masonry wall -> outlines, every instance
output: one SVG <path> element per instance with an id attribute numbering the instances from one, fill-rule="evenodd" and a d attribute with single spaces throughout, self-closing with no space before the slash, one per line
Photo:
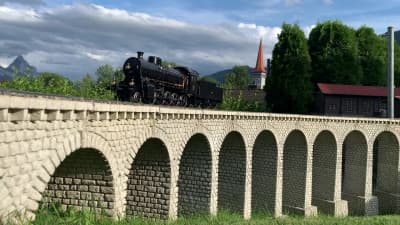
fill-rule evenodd
<path id="1" fill-rule="evenodd" d="M 375 141 L 374 148 L 374 159 L 373 190 L 373 194 L 377 196 L 379 200 L 379 214 L 391 214 L 399 212 L 399 208 L 398 203 L 399 197 L 397 196 L 399 173 L 399 168 L 398 164 L 399 160 L 399 146 L 398 142 L 393 134 L 388 132 L 383 132 L 385 133 L 380 134 Z"/>
<path id="2" fill-rule="evenodd" d="M 258 212 L 266 212 L 273 213 L 275 208 L 276 181 L 277 165 L 277 144 L 275 138 L 271 132 L 263 131 L 257 138 L 253 147 L 252 164 L 252 206 L 251 208 L 253 213 Z"/>
<path id="3" fill-rule="evenodd" d="M 170 197 L 170 176 L 171 172 L 168 152 L 164 144 L 159 139 L 148 139 L 142 146 L 136 156 L 129 173 L 128 180 L 127 209 L 126 213 L 129 215 L 156 218 L 167 218 L 169 209 Z"/>
<path id="4" fill-rule="evenodd" d="M 221 148 L 219 157 L 218 180 L 218 210 L 227 210 L 239 213 L 243 213 L 244 207 L 245 184 L 246 174 L 246 152 L 245 147 L 242 136 L 236 132 L 232 132 L 225 138 Z"/>
<path id="5" fill-rule="evenodd" d="M 358 131 L 354 131 L 347 135 L 343 145 L 342 170 L 342 199 L 347 200 L 349 207 L 349 213 L 353 215 L 362 215 L 365 213 L 365 209 L 362 205 L 363 198 L 362 200 L 357 196 L 365 196 L 366 188 L 365 190 L 366 185 L 367 159 L 368 147 L 364 136 Z"/>
<path id="6" fill-rule="evenodd" d="M 284 146 L 283 155 L 284 153 L 283 164 L 283 192 L 282 196 L 283 200 L 283 210 L 287 212 L 297 213 L 300 211 L 304 211 L 305 203 L 305 198 L 307 159 L 307 144 L 304 135 L 299 131 L 294 131 L 289 134 L 286 140 Z"/>
<path id="7" fill-rule="evenodd" d="M 343 192 L 340 196 L 340 164 L 335 168 L 337 180 L 333 188 L 330 179 L 319 174 L 315 180 L 321 179 L 320 185 L 328 190 L 335 189 L 335 210 L 346 206 L 348 200 L 351 214 L 376 214 L 379 204 L 383 213 L 390 213 L 395 204 L 388 206 L 386 199 L 395 199 L 399 194 L 398 188 L 394 189 L 399 180 L 395 173 L 399 163 L 393 159 L 400 154 L 397 146 L 392 140 L 379 146 L 384 150 L 377 154 L 377 162 L 373 163 L 372 146 L 376 137 L 383 132 L 390 132 L 397 142 L 400 132 L 400 120 L 381 119 L 325 117 L 298 115 L 222 111 L 202 109 L 194 109 L 159 106 L 135 105 L 113 102 L 108 103 L 83 100 L 59 99 L 55 97 L 30 97 L 4 94 L 0 92 L 0 221 L 13 212 L 23 212 L 32 218 L 43 199 L 43 194 L 53 190 L 47 187 L 62 181 L 51 177 L 55 175 L 57 168 L 63 168 L 69 157 L 83 149 L 97 149 L 99 153 L 97 158 L 106 159 L 112 175 L 114 206 L 109 209 L 119 216 L 132 215 L 173 219 L 188 212 L 206 209 L 208 196 L 203 192 L 188 188 L 194 181 L 201 190 L 208 190 L 199 180 L 208 179 L 208 175 L 199 176 L 180 171 L 180 167 L 197 171 L 197 161 L 205 161 L 205 155 L 199 156 L 200 145 L 187 144 L 192 136 L 201 133 L 208 140 L 211 153 L 211 185 L 209 205 L 212 215 L 220 208 L 242 213 L 246 218 L 259 207 L 274 205 L 274 215 L 281 216 L 289 208 L 302 210 L 310 209 L 312 188 L 310 175 L 320 169 L 332 169 L 327 164 L 315 162 L 319 169 L 313 168 L 312 146 L 318 146 L 316 152 L 324 152 L 328 147 L 325 141 L 311 143 L 323 130 L 329 130 L 337 141 L 337 160 L 344 159 L 343 171 Z M 276 139 L 277 151 L 276 161 L 269 155 L 269 136 L 264 135 L 256 141 L 257 135 L 268 129 Z M 372 192 L 372 164 L 377 164 L 377 187 L 389 187 L 391 189 L 377 188 Z M 270 174 L 276 162 L 276 183 L 269 181 L 274 179 Z M 325 162 L 330 156 L 317 153 L 315 157 Z M 293 136 L 293 130 L 305 135 L 300 140 Z M 314 185 L 314 196 L 324 197 L 326 193 L 318 192 Z M 186 157 L 186 146 L 197 150 Z M 275 199 L 266 196 L 273 193 L 275 188 Z M 108 207 L 112 206 L 111 201 L 104 200 Z M 381 156 L 382 152 L 392 152 Z M 198 196 L 194 200 L 189 196 Z M 261 173 L 258 168 L 266 173 Z"/>
<path id="8" fill-rule="evenodd" d="M 80 149 L 73 153 L 64 160 L 51 177 L 46 189 L 43 194 L 43 203 L 50 206 L 60 204 L 66 209 L 67 208 L 94 210 L 99 213 L 105 213 L 109 215 L 113 215 L 114 201 L 113 177 L 106 159 L 97 150 L 91 149 Z"/>
<path id="9" fill-rule="evenodd" d="M 334 213 L 326 203 L 326 202 L 335 200 L 336 180 L 336 161 L 337 145 L 333 135 L 329 131 L 324 131 L 318 135 L 314 143 L 313 148 L 313 171 L 312 184 L 313 182 L 312 191 L 312 205 L 318 206 L 318 210 L 322 212 L 331 214 Z"/>
<path id="10" fill-rule="evenodd" d="M 208 214 L 210 211 L 211 183 L 211 153 L 208 141 L 205 136 L 197 134 L 190 139 L 184 150 L 180 161 L 178 187 L 179 191 L 178 198 L 178 216 L 190 216 L 204 214 Z"/>

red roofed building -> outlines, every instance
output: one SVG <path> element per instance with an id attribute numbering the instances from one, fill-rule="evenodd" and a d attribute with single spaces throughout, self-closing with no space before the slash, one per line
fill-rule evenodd
<path id="1" fill-rule="evenodd" d="M 260 40 L 257 57 L 256 66 L 252 72 L 251 76 L 252 80 L 252 85 L 253 85 L 258 89 L 263 89 L 265 85 L 266 75 L 267 72 L 265 68 L 264 59 L 263 49 L 262 40 Z"/>
<path id="2" fill-rule="evenodd" d="M 330 84 L 319 83 L 317 84 L 319 91 L 316 96 L 316 100 L 315 111 L 317 114 L 337 116 L 349 116 L 372 117 L 386 117 L 387 105 L 387 88 L 385 87 L 352 85 Z M 400 88 L 395 88 L 395 117 L 400 117 Z"/>

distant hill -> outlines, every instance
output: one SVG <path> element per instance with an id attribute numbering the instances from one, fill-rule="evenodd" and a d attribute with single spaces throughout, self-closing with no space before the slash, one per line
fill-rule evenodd
<path id="1" fill-rule="evenodd" d="M 222 70 L 206 76 L 207 77 L 208 77 L 212 78 L 216 80 L 220 83 L 222 84 L 224 81 L 224 79 L 225 75 L 232 72 L 232 69 L 225 69 L 227 70 Z M 248 66 L 246 66 L 248 70 L 248 74 L 250 77 L 251 72 L 253 68 L 252 68 Z"/>
<path id="2" fill-rule="evenodd" d="M 20 74 L 24 75 L 28 74 L 28 73 L 32 75 L 37 75 L 38 73 L 36 68 L 32 66 L 25 60 L 23 56 L 19 56 L 6 68 L 2 68 L 0 65 L 0 81 L 3 80 L 8 80 L 12 79 L 12 75 L 14 71 L 14 67 Z"/>

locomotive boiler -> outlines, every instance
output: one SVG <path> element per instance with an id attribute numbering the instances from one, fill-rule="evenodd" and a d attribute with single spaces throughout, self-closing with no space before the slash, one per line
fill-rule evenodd
<path id="1" fill-rule="evenodd" d="M 167 105 L 188 106 L 214 107 L 222 101 L 222 89 L 218 87 L 213 83 L 199 79 L 199 74 L 194 70 L 183 66 L 179 66 L 172 68 L 162 65 L 162 59 L 155 56 L 149 56 L 147 61 L 143 58 L 144 52 L 137 52 L 137 57 L 132 57 L 127 59 L 123 66 L 124 79 L 115 86 L 116 93 L 119 100 L 125 101 Z"/>

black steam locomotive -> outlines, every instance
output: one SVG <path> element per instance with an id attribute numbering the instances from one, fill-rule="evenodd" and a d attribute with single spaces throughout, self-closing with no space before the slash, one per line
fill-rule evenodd
<path id="1" fill-rule="evenodd" d="M 216 84 L 210 82 L 199 80 L 199 75 L 196 71 L 189 68 L 180 66 L 172 68 L 166 66 L 162 66 L 162 62 L 161 58 L 154 56 L 149 56 L 147 61 L 143 59 L 143 52 L 137 52 L 137 57 L 128 58 L 123 65 L 123 71 L 125 76 L 122 81 L 115 85 L 115 89 L 119 100 L 125 101 L 167 105 L 186 106 L 214 107 L 222 101 L 222 89 L 216 86 Z"/>

